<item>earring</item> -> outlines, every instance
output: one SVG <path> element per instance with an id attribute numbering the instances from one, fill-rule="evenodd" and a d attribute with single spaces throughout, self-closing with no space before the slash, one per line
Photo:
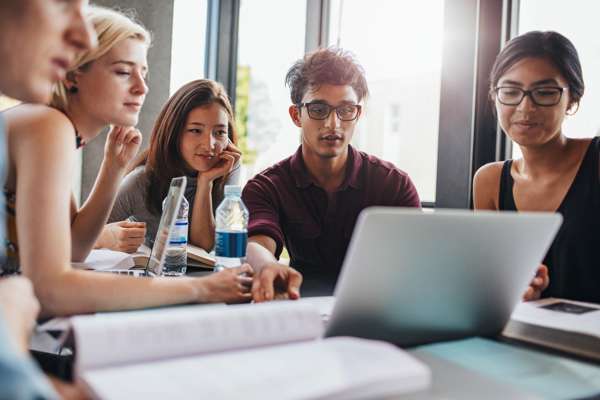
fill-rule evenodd
<path id="1" fill-rule="evenodd" d="M 78 88 L 75 86 L 73 86 L 68 89 L 68 91 L 69 93 L 74 94 L 78 93 Z"/>

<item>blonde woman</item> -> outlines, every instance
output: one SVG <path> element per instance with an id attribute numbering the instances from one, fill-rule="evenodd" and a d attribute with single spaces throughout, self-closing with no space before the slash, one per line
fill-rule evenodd
<path id="1" fill-rule="evenodd" d="M 75 270 L 70 267 L 70 260 L 85 259 L 105 224 L 119 185 L 129 163 L 138 151 L 142 135 L 134 128 L 148 89 L 144 80 L 148 70 L 146 58 L 151 36 L 144 28 L 126 16 L 109 9 L 92 6 L 90 17 L 98 37 L 98 49 L 82 53 L 59 87 L 50 106 L 24 104 L 5 112 L 8 130 L 10 172 L 4 189 L 8 205 L 9 220 L 12 213 L 13 227 L 9 221 L 9 252 L 14 262 L 3 265 L 4 274 L 17 267 L 32 281 L 44 314 L 61 315 L 100 311 L 138 308 L 170 304 L 196 302 L 236 302 L 250 300 L 249 286 L 252 279 L 240 273 L 252 273 L 249 266 L 204 278 L 159 279 L 145 279 Z M 77 209 L 71 194 L 70 182 L 76 147 L 92 140 L 109 124 L 111 129 L 107 139 L 102 165 L 92 192 L 81 208 Z"/>

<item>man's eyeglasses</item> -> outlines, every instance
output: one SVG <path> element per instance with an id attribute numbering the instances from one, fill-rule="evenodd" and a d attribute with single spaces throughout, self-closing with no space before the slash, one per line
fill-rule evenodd
<path id="1" fill-rule="evenodd" d="M 516 106 L 520 104 L 525 96 L 529 96 L 535 105 L 546 107 L 557 105 L 560 101 L 564 90 L 568 88 L 558 87 L 540 87 L 529 90 L 525 90 L 517 87 L 501 86 L 494 89 L 498 100 L 502 105 Z"/>
<path id="2" fill-rule="evenodd" d="M 361 109 L 361 105 L 353 104 L 343 104 L 337 107 L 330 106 L 329 104 L 320 102 L 315 102 L 311 103 L 300 103 L 295 105 L 300 109 L 305 106 L 311 119 L 318 120 L 324 120 L 328 118 L 332 110 L 335 110 L 338 118 L 342 121 L 352 121 L 356 119 L 360 113 Z"/>

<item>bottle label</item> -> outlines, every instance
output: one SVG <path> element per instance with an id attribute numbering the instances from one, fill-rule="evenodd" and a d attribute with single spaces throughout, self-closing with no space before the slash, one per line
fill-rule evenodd
<path id="1" fill-rule="evenodd" d="M 216 231 L 216 235 L 215 242 L 216 242 L 215 253 L 217 257 L 223 257 L 240 258 L 245 257 L 246 253 L 247 237 L 247 231 L 235 231 L 231 232 L 225 231 Z"/>
<path id="2" fill-rule="evenodd" d="M 169 245 L 177 245 L 179 246 L 187 244 L 188 228 L 188 223 L 187 219 L 177 219 L 172 229 L 169 241 Z"/>

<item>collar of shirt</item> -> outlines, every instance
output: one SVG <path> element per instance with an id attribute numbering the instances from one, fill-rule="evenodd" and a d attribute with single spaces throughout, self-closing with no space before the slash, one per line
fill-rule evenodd
<path id="1" fill-rule="evenodd" d="M 341 191 L 346 190 L 349 186 L 356 189 L 361 189 L 363 184 L 360 173 L 362 168 L 363 158 L 358 150 L 349 145 L 348 148 L 348 157 L 346 165 L 346 175 L 342 184 L 339 189 Z M 298 188 L 306 188 L 312 184 L 318 187 L 318 185 L 310 175 L 303 159 L 302 152 L 302 145 L 298 149 L 290 160 L 291 173 Z"/>

